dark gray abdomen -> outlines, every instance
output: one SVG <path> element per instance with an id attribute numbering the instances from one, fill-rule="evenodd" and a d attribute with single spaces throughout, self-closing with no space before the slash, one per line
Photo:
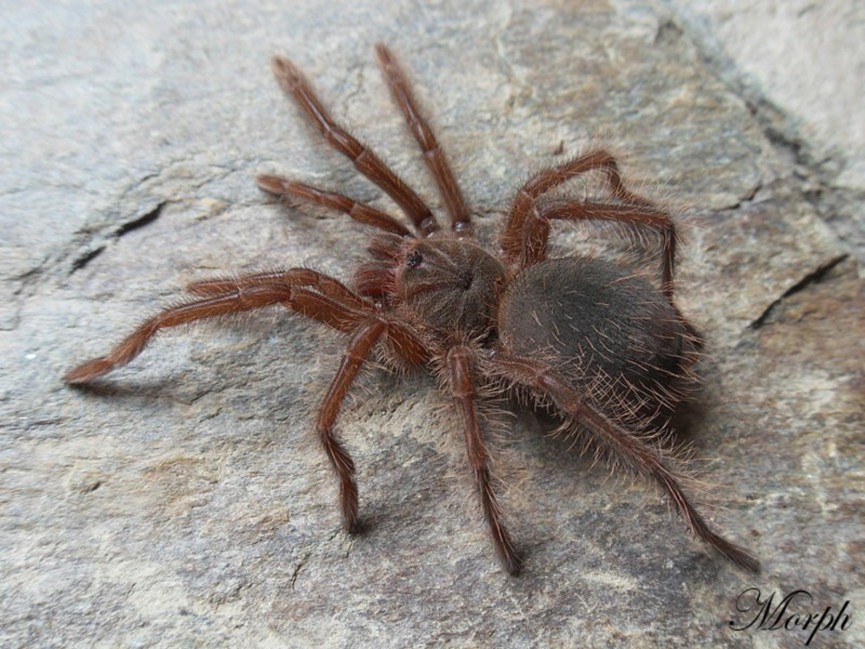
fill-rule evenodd
<path id="1" fill-rule="evenodd" d="M 608 415 L 624 422 L 638 418 L 643 421 L 667 414 L 680 398 L 682 376 L 693 361 L 693 344 L 681 318 L 660 291 L 648 281 L 608 262 L 577 258 L 566 258 L 541 262 L 522 271 L 509 286 L 501 300 L 498 319 L 499 335 L 505 346 L 519 354 L 547 362 L 563 373 L 584 396 Z"/>

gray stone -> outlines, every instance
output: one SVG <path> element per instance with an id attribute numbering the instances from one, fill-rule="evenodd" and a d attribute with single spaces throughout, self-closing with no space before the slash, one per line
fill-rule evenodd
<path id="1" fill-rule="evenodd" d="M 851 601 L 852 628 L 820 633 L 812 646 L 854 647 L 865 643 L 858 615 L 865 604 L 862 446 L 865 297 L 858 261 L 825 213 L 850 198 L 773 135 L 768 119 L 718 75 L 710 53 L 664 5 L 621 2 L 438 4 L 317 3 L 207 2 L 6 8 L 0 187 L 2 298 L 0 302 L 0 494 L 0 642 L 5 646 L 504 646 L 794 646 L 808 637 L 801 631 L 732 631 L 737 596 L 748 587 L 779 597 L 797 588 L 811 591 L 814 611 Z M 341 532 L 333 476 L 312 432 L 314 412 L 345 346 L 340 336 L 279 309 L 164 334 L 139 358 L 84 390 L 71 390 L 60 381 L 68 367 L 105 351 L 145 316 L 178 299 L 186 282 L 218 274 L 305 263 L 346 279 L 363 252 L 364 229 L 338 213 L 276 203 L 253 186 L 256 173 L 276 172 L 332 187 L 391 210 L 391 204 L 324 145 L 275 85 L 267 61 L 273 52 L 288 54 L 305 70 L 329 106 L 439 210 L 439 200 L 374 63 L 372 45 L 388 41 L 407 68 L 486 238 L 492 240 L 516 187 L 532 172 L 600 144 L 616 152 L 631 183 L 675 210 L 684 236 L 679 280 L 680 306 L 707 337 L 703 390 L 681 416 L 704 511 L 724 534 L 752 548 L 764 565 L 761 576 L 745 574 L 704 550 L 645 480 L 613 479 L 561 439 L 548 437 L 545 419 L 525 411 L 502 417 L 495 435 L 503 505 L 526 562 L 524 575 L 511 579 L 497 566 L 473 493 L 459 428 L 447 399 L 425 375 L 403 378 L 370 371 L 342 412 L 338 430 L 357 462 L 365 533 L 352 538 Z M 619 246 L 615 230 L 557 227 L 556 253 Z"/>
<path id="2" fill-rule="evenodd" d="M 713 69 L 749 104 L 780 151 L 786 149 L 790 157 L 798 162 L 802 188 L 860 261 L 865 261 L 865 115 L 859 108 L 865 92 L 865 49 L 862 45 L 862 35 L 865 31 L 865 4 L 854 0 L 832 0 L 816 3 L 805 0 L 686 0 L 662 0 L 675 10 L 675 24 L 684 25 L 700 46 Z"/>

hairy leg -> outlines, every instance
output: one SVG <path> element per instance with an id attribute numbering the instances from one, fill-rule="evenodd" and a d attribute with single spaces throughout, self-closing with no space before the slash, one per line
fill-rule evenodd
<path id="1" fill-rule="evenodd" d="M 345 527 L 350 533 L 358 530 L 358 499 L 354 463 L 335 436 L 333 429 L 341 403 L 363 362 L 380 339 L 387 338 L 393 351 L 410 364 L 417 365 L 428 359 L 428 352 L 419 337 L 407 326 L 381 318 L 371 304 L 353 293 L 336 279 L 310 269 L 296 268 L 237 277 L 198 281 L 190 285 L 189 290 L 205 297 L 164 310 L 141 325 L 103 357 L 91 360 L 69 371 L 64 380 L 71 385 L 85 383 L 135 358 L 158 330 L 198 320 L 271 305 L 279 304 L 351 335 L 346 352 L 322 402 L 315 426 L 321 442 L 339 479 L 341 509 Z"/>
<path id="2" fill-rule="evenodd" d="M 406 76 L 396 59 L 384 44 L 380 43 L 376 45 L 377 57 L 391 91 L 405 118 L 410 130 L 422 151 L 425 160 L 434 178 L 451 219 L 452 229 L 459 234 L 469 234 L 471 225 L 470 218 L 458 185 L 433 132 L 418 108 Z"/>
<path id="3" fill-rule="evenodd" d="M 367 147 L 363 145 L 333 120 L 308 82 L 297 67 L 286 58 L 277 56 L 273 60 L 273 70 L 282 89 L 288 94 L 292 95 L 298 104 L 306 113 L 332 147 L 350 159 L 359 171 L 388 194 L 409 217 L 417 229 L 425 236 L 440 228 L 430 209 L 416 193 Z"/>
<path id="4" fill-rule="evenodd" d="M 352 335 L 338 370 L 331 382 L 320 407 L 316 423 L 316 428 L 321 442 L 337 475 L 340 486 L 340 499 L 344 528 L 351 533 L 359 531 L 358 506 L 358 490 L 354 477 L 355 469 L 354 462 L 334 435 L 333 428 L 341 404 L 360 367 L 377 342 L 388 328 L 384 322 L 373 320 L 360 325 Z"/>
<path id="5" fill-rule="evenodd" d="M 512 203 L 506 224 L 502 235 L 501 242 L 506 258 L 511 261 L 518 259 L 522 250 L 524 225 L 530 209 L 536 200 L 543 194 L 577 176 L 596 170 L 605 173 L 612 194 L 624 202 L 636 206 L 651 207 L 651 202 L 625 189 L 615 158 L 608 151 L 598 150 L 570 160 L 560 165 L 542 170 L 529 179 L 517 192 Z"/>
<path id="6" fill-rule="evenodd" d="M 520 570 L 520 561 L 510 537 L 501 520 L 501 512 L 493 491 L 488 454 L 483 439 L 475 408 L 475 386 L 472 374 L 472 352 L 464 346 L 455 346 L 449 350 L 446 357 L 448 385 L 462 419 L 468 458 L 473 471 L 484 514 L 490 529 L 495 549 L 508 573 L 515 576 Z"/>
<path id="7" fill-rule="evenodd" d="M 276 175 L 259 175 L 256 179 L 258 186 L 265 191 L 281 197 L 292 196 L 346 213 L 354 220 L 402 236 L 414 236 L 407 228 L 386 213 L 373 207 L 355 200 L 342 194 L 318 188 L 298 181 L 293 181 Z"/>
<path id="8" fill-rule="evenodd" d="M 725 539 L 711 529 L 703 517 L 689 501 L 679 483 L 677 475 L 665 465 L 658 450 L 649 443 L 618 426 L 582 399 L 565 378 L 541 362 L 511 354 L 506 350 L 499 350 L 490 364 L 490 372 L 503 378 L 547 395 L 564 415 L 585 427 L 599 444 L 613 456 L 635 471 L 653 479 L 675 505 L 678 511 L 693 534 L 732 562 L 752 572 L 759 572 L 759 562 L 745 549 Z"/>
<path id="9" fill-rule="evenodd" d="M 65 374 L 64 381 L 69 384 L 83 384 L 110 371 L 114 368 L 128 363 L 141 353 L 148 342 L 159 330 L 198 320 L 246 310 L 254 309 L 283 302 L 291 298 L 291 289 L 269 285 L 247 287 L 242 291 L 198 299 L 166 309 L 146 321 L 111 350 L 106 356 L 90 360 L 72 369 Z"/>
<path id="10" fill-rule="evenodd" d="M 346 333 L 354 331 L 362 322 L 378 315 L 372 302 L 357 295 L 336 279 L 310 269 L 294 268 L 285 270 L 253 274 L 234 278 L 219 278 L 194 282 L 187 287 L 191 292 L 204 296 L 164 310 L 145 321 L 106 355 L 86 362 L 68 371 L 63 379 L 70 384 L 83 384 L 131 361 L 140 354 L 153 336 L 160 330 L 203 319 L 279 304 Z M 426 359 L 427 353 L 422 344 L 409 328 L 395 323 L 388 323 L 394 349 L 411 364 L 417 364 Z"/>
<path id="11" fill-rule="evenodd" d="M 566 201 L 559 200 L 540 205 L 532 204 L 525 222 L 523 233 L 523 246 L 520 257 L 520 264 L 523 268 L 545 259 L 550 229 L 550 221 L 554 219 L 569 220 L 605 220 L 651 227 L 660 231 L 662 238 L 662 291 L 670 302 L 673 297 L 673 279 L 676 245 L 675 227 L 668 214 L 650 206 L 644 205 L 618 205 L 592 202 Z"/>
<path id="12" fill-rule="evenodd" d="M 372 310 L 373 304 L 357 295 L 337 279 L 312 269 L 298 267 L 294 268 L 250 274 L 237 277 L 213 278 L 192 282 L 185 288 L 190 292 L 207 295 L 222 293 L 233 293 L 248 287 L 266 285 L 281 287 L 302 287 L 312 288 L 325 295 L 361 310 Z"/>

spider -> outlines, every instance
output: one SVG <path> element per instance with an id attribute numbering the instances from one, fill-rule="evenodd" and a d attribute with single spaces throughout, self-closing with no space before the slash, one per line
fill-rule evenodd
<path id="1" fill-rule="evenodd" d="M 273 57 L 272 68 L 283 91 L 294 99 L 332 147 L 350 159 L 358 170 L 390 197 L 408 218 L 408 225 L 381 210 L 337 192 L 275 175 L 257 176 L 258 187 L 276 196 L 297 198 L 340 211 L 375 230 L 368 246 L 369 256 L 357 269 L 350 285 L 312 269 L 300 267 L 192 282 L 187 288 L 192 297 L 151 317 L 102 357 L 81 364 L 64 375 L 67 384 L 84 384 L 135 358 L 159 330 L 226 314 L 279 304 L 347 335 L 347 348 L 317 412 L 315 429 L 337 477 L 343 525 L 350 534 L 360 530 L 355 464 L 334 430 L 339 409 L 361 367 L 374 354 L 392 369 L 425 368 L 436 376 L 459 413 L 468 459 L 493 546 L 507 573 L 518 574 L 522 560 L 505 525 L 496 496 L 480 408 L 489 394 L 516 393 L 553 412 L 563 429 L 612 463 L 652 480 L 671 501 L 693 534 L 735 564 L 756 572 L 760 565 L 747 551 L 713 531 L 685 494 L 678 471 L 668 464 L 657 440 L 665 434 L 670 415 L 683 398 L 701 341 L 674 302 L 675 225 L 667 213 L 624 186 L 615 157 L 599 149 L 536 173 L 516 191 L 499 239 L 500 249 L 488 250 L 474 238 L 472 218 L 443 152 L 416 101 L 404 72 L 387 46 L 378 43 L 375 51 L 386 82 L 431 172 L 449 217 L 450 229 L 444 229 L 424 201 L 373 152 L 335 122 L 297 66 L 284 57 Z M 587 256 L 549 257 L 547 250 L 552 221 L 609 221 L 657 232 L 661 241 L 660 289 L 643 275 L 618 263 Z M 567 181 L 593 172 L 603 174 L 605 197 L 602 201 L 550 198 L 547 194 Z"/>

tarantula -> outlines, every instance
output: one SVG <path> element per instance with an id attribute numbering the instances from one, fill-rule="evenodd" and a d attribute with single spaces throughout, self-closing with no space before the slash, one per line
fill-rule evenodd
<path id="1" fill-rule="evenodd" d="M 343 523 L 347 532 L 359 531 L 358 498 L 354 462 L 333 430 L 340 407 L 363 363 L 375 353 L 391 367 L 424 367 L 437 376 L 460 414 L 468 458 L 495 550 L 509 574 L 518 574 L 521 561 L 503 521 L 494 490 L 479 404 L 491 391 L 515 391 L 554 413 L 567 433 L 576 436 L 617 465 L 652 479 L 670 499 L 692 533 L 731 561 L 755 572 L 760 564 L 747 551 L 714 532 L 684 494 L 677 471 L 667 465 L 658 442 L 675 407 L 682 399 L 701 340 L 674 303 L 675 227 L 667 213 L 624 187 L 615 158 L 600 149 L 536 173 L 516 191 L 500 239 L 500 250 L 487 250 L 474 239 L 470 214 L 440 146 L 418 106 L 405 75 L 392 53 L 381 43 L 375 49 L 385 79 L 432 174 L 450 219 L 450 230 L 443 229 L 424 201 L 373 152 L 334 121 L 298 68 L 286 58 L 275 56 L 272 67 L 281 88 L 297 102 L 331 146 L 349 158 L 360 172 L 392 198 L 410 220 L 410 227 L 383 211 L 331 190 L 270 174 L 257 177 L 259 188 L 281 197 L 295 197 L 339 211 L 377 230 L 369 244 L 369 258 L 359 266 L 350 285 L 306 267 L 192 282 L 187 288 L 195 296 L 150 318 L 104 356 L 84 363 L 65 374 L 67 384 L 83 384 L 134 359 L 159 330 L 189 322 L 278 304 L 348 335 L 347 349 L 321 403 L 314 427 L 338 479 Z M 602 220 L 656 231 L 661 240 L 660 288 L 631 269 L 592 257 L 547 258 L 551 221 Z M 606 197 L 601 201 L 544 197 L 551 190 L 590 171 L 604 175 Z"/>

